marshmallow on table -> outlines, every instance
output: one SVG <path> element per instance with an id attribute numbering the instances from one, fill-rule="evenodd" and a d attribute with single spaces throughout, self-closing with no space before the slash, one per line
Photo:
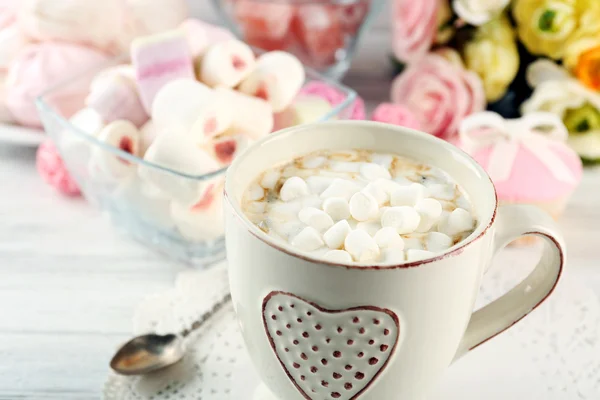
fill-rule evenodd
<path id="1" fill-rule="evenodd" d="M 251 73 L 255 66 L 255 57 L 251 48 L 246 44 L 238 40 L 228 40 L 210 46 L 206 51 L 200 61 L 199 72 L 199 77 L 202 82 L 212 87 L 226 87 L 231 88 L 237 85 Z"/>
<path id="2" fill-rule="evenodd" d="M 425 192 L 426 188 L 422 185 L 417 183 L 413 183 L 407 186 L 400 186 L 395 189 L 390 195 L 390 204 L 393 206 L 414 206 L 421 200 L 425 197 Z"/>
<path id="3" fill-rule="evenodd" d="M 318 209 L 314 207 L 305 207 L 299 212 L 298 216 L 299 220 L 309 226 L 314 228 L 320 232 L 324 232 L 334 225 L 334 221 L 332 219 L 327 213 L 322 210 Z"/>
<path id="4" fill-rule="evenodd" d="M 269 102 L 275 112 L 280 112 L 290 105 L 298 93 L 304 82 L 305 78 L 305 72 L 302 63 L 293 55 L 289 53 L 281 51 L 275 51 L 262 54 L 257 61 L 254 70 L 239 84 L 239 90 L 244 93 L 261 98 Z"/>
<path id="5" fill-rule="evenodd" d="M 358 184 L 349 180 L 338 178 L 336 178 L 319 196 L 324 199 L 331 197 L 340 197 L 344 198 L 350 202 L 351 197 L 361 189 Z"/>
<path id="6" fill-rule="evenodd" d="M 215 91 L 218 97 L 218 101 L 225 103 L 232 114 L 232 121 L 230 127 L 231 130 L 246 134 L 250 139 L 257 140 L 265 136 L 271 132 L 273 128 L 273 114 L 271 106 L 268 103 L 261 99 L 249 96 L 227 88 L 216 88 Z"/>
<path id="7" fill-rule="evenodd" d="M 398 233 L 395 228 L 389 227 L 383 227 L 375 233 L 374 238 L 377 244 L 381 248 L 393 248 L 399 250 L 403 250 L 405 246 L 404 241 Z"/>
<path id="8" fill-rule="evenodd" d="M 426 198 L 417 202 L 414 208 L 419 213 L 421 218 L 420 223 L 417 229 L 417 232 L 426 232 L 430 231 L 433 226 L 437 223 L 443 211 L 441 203 L 438 200 L 430 198 Z"/>
<path id="9" fill-rule="evenodd" d="M 374 261 L 378 259 L 380 254 L 380 250 L 375 241 L 366 231 L 358 229 L 350 232 L 346 237 L 344 243 L 344 247 L 347 252 L 350 253 L 355 261 L 362 262 Z"/>
<path id="10" fill-rule="evenodd" d="M 202 241 L 216 239 L 224 234 L 223 201 L 223 197 L 221 194 L 222 187 L 219 184 L 207 192 L 202 202 L 193 207 L 187 207 L 175 202 L 171 202 L 171 213 L 176 226 L 183 237 L 192 241 Z"/>
<path id="11" fill-rule="evenodd" d="M 366 221 L 372 219 L 376 217 L 379 209 L 377 200 L 370 194 L 366 192 L 362 191 L 354 194 L 350 199 L 349 204 L 350 212 L 353 218 L 358 221 Z"/>
<path id="12" fill-rule="evenodd" d="M 381 225 L 384 227 L 390 227 L 395 229 L 400 234 L 406 234 L 415 232 L 419 225 L 421 217 L 417 211 L 413 207 L 405 206 L 401 206 L 397 207 L 390 207 L 384 212 L 381 218 Z"/>
<path id="13" fill-rule="evenodd" d="M 287 179 L 282 186 L 279 193 L 280 199 L 286 202 L 299 198 L 308 194 L 309 192 L 307 183 L 301 178 L 296 176 L 294 176 Z"/>
<path id="14" fill-rule="evenodd" d="M 313 251 L 323 247 L 324 243 L 319 232 L 315 228 L 308 226 L 293 238 L 291 242 L 292 246 L 304 251 Z"/>
<path id="15" fill-rule="evenodd" d="M 153 102 L 151 115 L 154 121 L 160 129 L 173 131 L 177 130 L 183 133 L 187 133 L 199 143 L 203 143 L 222 133 L 230 127 L 232 122 L 232 109 L 225 104 L 225 99 L 203 84 L 192 79 L 176 79 L 166 84 L 158 91 Z"/>
<path id="16" fill-rule="evenodd" d="M 13 24 L 3 29 L 0 29 L 0 69 L 7 69 L 20 51 L 24 47 L 31 41 L 24 33 L 17 24 Z"/>
<path id="17" fill-rule="evenodd" d="M 129 121 L 125 120 L 118 120 L 109 124 L 100 131 L 98 135 L 98 140 L 118 149 L 134 156 L 138 156 L 140 147 L 140 133 L 136 126 Z M 120 157 L 105 149 L 97 146 L 93 151 L 92 158 L 92 162 L 93 166 L 98 168 L 101 173 L 110 178 L 121 179 L 135 173 L 136 165 L 130 161 Z"/>
<path id="18" fill-rule="evenodd" d="M 166 171 L 155 167 L 143 165 L 139 165 L 139 175 L 146 181 L 185 207 L 190 207 L 196 204 L 204 198 L 207 192 L 214 188 L 222 177 L 214 177 L 210 179 L 196 179 L 188 177 L 179 176 L 172 171 L 176 171 L 183 174 L 194 176 L 201 176 L 218 170 L 220 167 L 216 160 L 207 153 L 198 147 L 188 135 L 171 133 L 173 134 L 161 134 L 157 136 L 144 155 L 144 161 L 157 165 L 170 171 Z"/>
<path id="19" fill-rule="evenodd" d="M 453 246 L 453 242 L 452 238 L 445 234 L 440 232 L 430 232 L 427 236 L 426 243 L 428 251 L 435 252 L 442 252 Z"/>
<path id="20" fill-rule="evenodd" d="M 324 200 L 322 206 L 323 209 L 334 221 L 338 221 L 350 218 L 351 214 L 349 202 L 345 198 L 341 197 L 331 197 Z"/>
<path id="21" fill-rule="evenodd" d="M 124 77 L 116 75 L 95 78 L 90 87 L 90 93 L 85 101 L 86 105 L 99 113 L 106 124 L 118 120 L 128 120 L 138 127 L 141 127 L 148 119 L 148 115 L 144 109 L 135 86 L 135 83 Z"/>
<path id="22" fill-rule="evenodd" d="M 192 56 L 185 36 L 179 30 L 136 39 L 131 44 L 131 55 L 132 63 L 135 69 L 137 83 L 142 103 L 146 111 L 150 114 L 152 109 L 152 104 L 157 93 L 166 84 L 176 79 L 195 79 Z"/>
<path id="23" fill-rule="evenodd" d="M 349 253 L 344 250 L 330 250 L 324 254 L 322 258 L 327 261 L 331 262 L 340 263 L 350 263 L 353 261 L 352 257 Z"/>
<path id="24" fill-rule="evenodd" d="M 341 248 L 344 244 L 345 240 L 347 236 L 352 230 L 347 220 L 340 220 L 332 226 L 324 233 L 323 238 L 327 246 L 332 249 L 337 249 Z"/>

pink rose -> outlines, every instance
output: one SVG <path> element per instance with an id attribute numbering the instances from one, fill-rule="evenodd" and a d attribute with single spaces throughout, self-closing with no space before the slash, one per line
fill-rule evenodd
<path id="1" fill-rule="evenodd" d="M 425 55 L 431 48 L 434 41 L 438 26 L 437 17 L 439 4 L 439 0 L 393 0 L 392 7 L 392 22 L 393 28 L 392 41 L 393 51 L 396 57 L 401 61 L 407 63 L 417 61 Z"/>
<path id="2" fill-rule="evenodd" d="M 37 151 L 36 158 L 36 164 L 38 172 L 43 179 L 49 184 L 53 186 L 63 193 L 70 196 L 76 196 L 80 194 L 80 191 L 76 183 L 69 174 L 54 144 L 49 140 L 47 140 L 41 144 Z"/>
<path id="3" fill-rule="evenodd" d="M 390 124 L 402 126 L 413 129 L 419 130 L 421 125 L 412 112 L 405 106 L 400 104 L 382 103 L 372 112 L 371 120 Z"/>
<path id="4" fill-rule="evenodd" d="M 329 102 L 331 106 L 335 106 L 341 103 L 347 99 L 346 95 L 335 88 L 323 82 L 313 81 L 308 83 L 300 90 L 300 94 L 306 94 L 318 96 Z M 348 119 L 359 120 L 363 120 L 366 118 L 365 105 L 363 99 L 358 95 L 356 99 L 349 107 L 345 113 Z"/>
<path id="5" fill-rule="evenodd" d="M 418 119 L 424 131 L 447 140 L 451 139 L 457 134 L 459 125 L 463 118 L 475 112 L 483 110 L 485 106 L 485 95 L 482 83 L 478 75 L 452 63 L 437 54 L 428 54 L 419 62 L 412 65 L 396 78 L 392 83 L 391 98 L 394 103 L 401 104 L 409 108 Z"/>

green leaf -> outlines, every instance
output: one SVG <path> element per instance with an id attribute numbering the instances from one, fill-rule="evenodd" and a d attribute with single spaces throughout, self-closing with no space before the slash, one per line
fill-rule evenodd
<path id="1" fill-rule="evenodd" d="M 546 10 L 540 17 L 538 23 L 539 28 L 541 31 L 548 32 L 553 30 L 554 26 L 554 20 L 556 16 L 556 11 L 552 10 Z"/>

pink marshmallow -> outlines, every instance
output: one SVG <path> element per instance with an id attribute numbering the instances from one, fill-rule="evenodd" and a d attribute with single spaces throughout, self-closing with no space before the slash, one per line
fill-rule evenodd
<path id="1" fill-rule="evenodd" d="M 411 110 L 404 106 L 399 104 L 385 103 L 381 103 L 372 113 L 371 120 L 405 127 L 418 130 L 421 128 L 419 120 L 414 115 Z"/>
<path id="2" fill-rule="evenodd" d="M 75 180 L 71 177 L 60 156 L 55 146 L 51 140 L 46 140 L 38 148 L 36 156 L 36 167 L 43 180 L 60 191 L 60 192 L 69 196 L 76 196 L 80 194 L 80 190 Z"/>
<path id="3" fill-rule="evenodd" d="M 100 64 L 109 60 L 105 54 L 90 48 L 73 44 L 59 43 L 44 43 L 40 44 L 29 45 L 22 51 L 11 65 L 6 82 L 6 105 L 17 121 L 24 125 L 35 127 L 42 127 L 34 102 L 35 98 L 50 86 L 70 78 L 91 66 Z M 69 118 L 84 106 L 84 100 L 88 93 L 91 78 L 80 77 L 45 98 L 54 109 L 62 115 Z"/>
<path id="4" fill-rule="evenodd" d="M 147 113 L 151 113 L 153 100 L 158 91 L 166 84 L 171 81 L 182 78 L 195 79 L 192 56 L 185 36 L 179 32 L 170 32 L 137 39 L 132 43 L 131 50 L 132 63 L 135 69 L 137 83 L 142 103 Z"/>

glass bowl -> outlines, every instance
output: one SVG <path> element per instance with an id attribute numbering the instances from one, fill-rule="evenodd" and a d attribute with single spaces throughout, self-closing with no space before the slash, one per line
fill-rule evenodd
<path id="1" fill-rule="evenodd" d="M 109 63 L 85 71 L 66 82 L 61 82 L 44 92 L 36 101 L 40 116 L 46 131 L 57 147 L 69 172 L 77 182 L 87 200 L 109 216 L 114 223 L 145 245 L 161 252 L 176 260 L 195 266 L 206 266 L 225 258 L 225 250 L 221 191 L 214 191 L 216 200 L 209 210 L 201 215 L 192 213 L 193 207 L 183 206 L 142 179 L 138 171 L 155 173 L 175 184 L 194 191 L 210 182 L 222 185 L 227 167 L 205 175 L 197 176 L 189 175 L 154 164 L 103 142 L 83 130 L 66 115 L 62 114 L 53 104 L 53 99 L 61 97 L 61 93 L 67 93 L 82 80 L 89 80 L 105 68 L 122 64 L 128 60 L 124 57 L 117 57 Z M 350 118 L 351 106 L 356 98 L 355 92 L 307 68 L 305 85 L 314 82 L 326 83 L 344 95 L 344 100 L 319 117 L 318 121 Z M 98 157 L 111 157 L 131 165 L 135 172 L 124 179 L 116 179 L 98 172 L 91 161 Z"/>
<path id="2" fill-rule="evenodd" d="M 306 65 L 333 79 L 339 80 L 347 71 L 350 65 L 351 59 L 360 38 L 384 2 L 380 0 L 213 0 L 215 7 L 229 28 L 239 37 L 253 46 L 267 50 L 285 50 L 295 55 Z"/>

